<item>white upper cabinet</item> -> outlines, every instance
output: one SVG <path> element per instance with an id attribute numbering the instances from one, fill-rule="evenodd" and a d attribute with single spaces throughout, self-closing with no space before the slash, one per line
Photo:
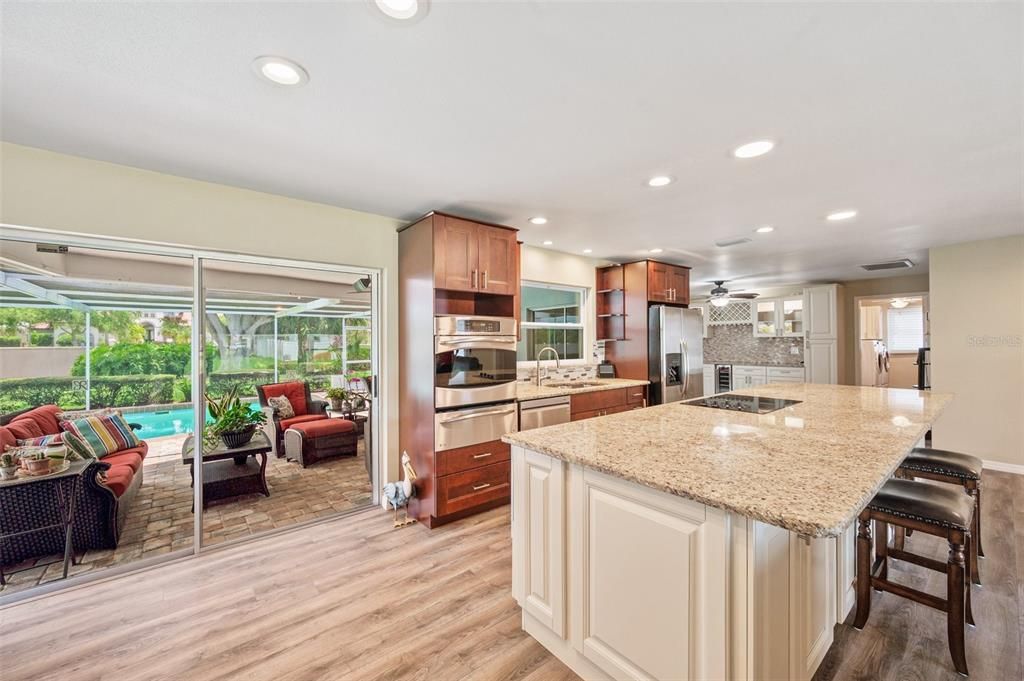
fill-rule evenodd
<path id="1" fill-rule="evenodd" d="M 804 318 L 806 322 L 806 339 L 811 340 L 837 339 L 838 334 L 837 285 L 831 284 L 806 288 L 804 292 Z"/>
<path id="2" fill-rule="evenodd" d="M 754 337 L 804 337 L 804 299 L 802 295 L 790 297 L 756 300 L 751 306 L 752 312 L 753 333 Z"/>

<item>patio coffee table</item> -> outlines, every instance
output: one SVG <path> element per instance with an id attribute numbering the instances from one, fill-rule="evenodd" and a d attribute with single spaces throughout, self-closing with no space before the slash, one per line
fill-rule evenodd
<path id="1" fill-rule="evenodd" d="M 266 470 L 268 455 L 272 450 L 272 444 L 262 431 L 257 431 L 251 441 L 243 446 L 229 449 L 221 443 L 214 450 L 203 453 L 203 504 L 205 508 L 209 501 L 247 494 L 260 493 L 269 497 L 270 493 L 266 483 Z M 195 479 L 194 454 L 192 446 L 193 436 L 189 434 L 184 443 L 182 449 L 182 463 L 190 466 L 190 474 L 193 488 Z"/>

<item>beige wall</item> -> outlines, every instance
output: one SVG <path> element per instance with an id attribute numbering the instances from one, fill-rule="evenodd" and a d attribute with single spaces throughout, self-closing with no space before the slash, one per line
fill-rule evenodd
<path id="1" fill-rule="evenodd" d="M 594 289 L 596 277 L 595 268 L 609 263 L 600 260 L 524 245 L 521 254 L 521 278 L 525 281 L 583 287 L 588 289 L 587 301 L 584 312 L 586 323 L 586 329 L 584 346 L 588 362 L 596 335 L 595 322 L 596 318 Z"/>
<path id="2" fill-rule="evenodd" d="M 842 366 L 841 374 L 845 377 L 844 383 L 856 384 L 856 371 L 858 340 L 856 336 L 856 321 L 858 312 L 856 308 L 856 299 L 860 297 L 896 295 L 910 293 L 929 293 L 929 273 L 839 282 L 843 285 L 844 295 L 842 299 L 844 324 L 843 332 L 846 342 L 839 361 Z"/>
<path id="3" fill-rule="evenodd" d="M 955 398 L 934 429 L 934 446 L 970 453 L 986 460 L 1019 467 L 1016 472 L 1024 473 L 1024 235 L 965 243 L 931 250 L 931 362 L 933 390 L 953 393 Z"/>
<path id="4" fill-rule="evenodd" d="M 397 478 L 397 232 L 399 221 L 382 216 L 75 157 L 4 143 L 0 148 L 0 223 L 149 241 L 200 248 L 376 268 L 382 268 L 385 314 L 381 322 L 384 341 L 382 360 L 387 381 L 384 386 L 386 419 L 384 438 L 387 478 Z"/>

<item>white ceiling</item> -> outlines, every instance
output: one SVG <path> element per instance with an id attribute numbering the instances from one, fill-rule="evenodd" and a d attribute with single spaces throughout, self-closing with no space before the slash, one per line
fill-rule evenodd
<path id="1" fill-rule="evenodd" d="M 724 277 L 745 288 L 868 276 L 858 264 L 908 257 L 925 267 L 928 247 L 1024 231 L 1022 4 L 1018 3 L 763 3 L 435 3 L 424 19 L 407 26 L 382 20 L 366 2 L 338 3 L 3 3 L 2 137 L 12 142 L 404 218 L 438 208 L 520 227 L 526 243 L 554 240 L 553 248 L 615 259 L 638 259 L 652 247 L 665 248 L 660 258 L 694 266 L 696 283 Z M 250 73 L 250 60 L 262 54 L 282 54 L 303 63 L 312 80 L 297 90 L 272 87 Z M 775 152 L 740 162 L 729 153 L 739 143 L 766 137 L 779 141 Z M 851 223 L 825 224 L 825 213 L 850 206 L 861 212 Z M 662 190 L 646 187 L 647 176 L 668 172 L 678 180 Z M 750 235 L 751 243 L 721 250 L 715 240 Z M 538 213 L 550 218 L 543 228 L 525 222 Z M 774 224 L 773 234 L 754 235 L 756 225 Z"/>

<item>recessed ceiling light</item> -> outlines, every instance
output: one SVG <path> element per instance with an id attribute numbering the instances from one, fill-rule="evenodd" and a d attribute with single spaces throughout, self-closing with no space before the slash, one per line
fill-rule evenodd
<path id="1" fill-rule="evenodd" d="M 302 66 L 292 60 L 283 57 L 273 56 L 260 56 L 253 61 L 252 68 L 257 75 L 277 85 L 286 86 L 297 86 L 306 83 L 309 79 L 309 74 Z"/>
<path id="2" fill-rule="evenodd" d="M 776 144 L 770 140 L 757 140 L 737 147 L 733 152 L 734 157 L 744 159 L 752 158 L 763 155 L 771 151 Z"/>
<path id="3" fill-rule="evenodd" d="M 653 187 L 661 187 L 666 186 L 670 184 L 674 181 L 673 177 L 665 175 L 658 175 L 650 178 L 647 182 L 648 186 Z"/>
<path id="4" fill-rule="evenodd" d="M 842 210 L 831 213 L 826 216 L 826 219 L 833 222 L 846 220 L 854 218 L 857 214 L 857 210 Z"/>
<path id="5" fill-rule="evenodd" d="M 653 248 L 649 250 L 650 253 L 654 253 L 655 254 L 663 252 L 663 248 Z"/>
<path id="6" fill-rule="evenodd" d="M 587 248 L 582 251 L 584 254 L 588 254 L 592 253 L 592 249 L 588 248 Z"/>
<path id="7" fill-rule="evenodd" d="M 548 246 L 549 246 L 553 244 L 553 241 L 549 240 L 545 240 L 544 242 L 543 240 L 543 245 Z"/>
<path id="8" fill-rule="evenodd" d="M 530 217 L 529 220 L 530 223 L 536 225 L 545 225 L 548 221 L 546 217 L 540 216 Z"/>
<path id="9" fill-rule="evenodd" d="M 763 226 L 759 227 L 755 230 L 757 233 L 769 233 L 774 231 L 774 227 L 767 225 Z"/>
<path id="10" fill-rule="evenodd" d="M 409 20 L 421 13 L 421 9 L 425 9 L 426 5 L 426 0 L 374 0 L 374 3 L 381 12 L 392 19 L 403 20 Z"/>

